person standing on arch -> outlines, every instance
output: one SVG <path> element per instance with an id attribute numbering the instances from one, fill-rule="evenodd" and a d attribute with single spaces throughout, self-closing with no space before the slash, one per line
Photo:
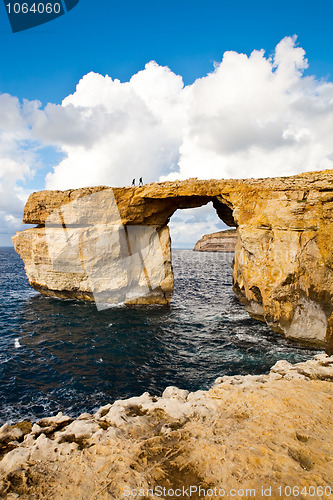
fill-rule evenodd
<path id="1" fill-rule="evenodd" d="M 143 179 L 144 178 L 140 177 L 139 182 L 139 186 L 143 186 Z"/>
<path id="2" fill-rule="evenodd" d="M 135 186 L 135 177 L 132 181 L 132 182 L 131 186 Z"/>

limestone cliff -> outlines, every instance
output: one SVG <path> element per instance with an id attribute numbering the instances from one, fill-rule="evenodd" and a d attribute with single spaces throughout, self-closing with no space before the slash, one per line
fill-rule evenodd
<path id="1" fill-rule="evenodd" d="M 25 207 L 23 222 L 39 225 L 13 237 L 14 246 L 25 262 L 26 271 L 31 285 L 44 294 L 89 299 L 100 297 L 103 307 L 105 291 L 113 297 L 109 300 L 121 300 L 127 303 L 168 303 L 172 294 L 173 280 L 167 224 L 173 213 L 180 208 L 198 207 L 212 201 L 218 216 L 229 226 L 236 227 L 238 236 L 233 276 L 235 293 L 252 316 L 263 321 L 287 337 L 311 344 L 326 345 L 329 352 L 333 350 L 333 251 L 333 171 L 323 171 L 282 178 L 231 180 L 190 180 L 149 184 L 142 187 L 109 189 L 104 186 L 65 191 L 44 191 L 32 194 Z M 105 255 L 115 256 L 111 268 L 103 264 Z M 128 272 L 127 262 L 135 272 Z M 129 230 L 132 226 L 143 230 Z M 117 290 L 121 290 L 121 297 L 117 297 Z M 134 293 L 129 286 L 133 281 Z"/>
<path id="2" fill-rule="evenodd" d="M 236 247 L 237 239 L 237 230 L 225 230 L 205 235 L 197 241 L 194 247 L 194 251 L 199 251 L 222 252 L 234 252 Z"/>

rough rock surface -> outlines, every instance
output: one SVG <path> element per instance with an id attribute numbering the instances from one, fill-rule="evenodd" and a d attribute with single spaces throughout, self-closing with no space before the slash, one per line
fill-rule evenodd
<path id="1" fill-rule="evenodd" d="M 194 247 L 194 251 L 199 251 L 222 252 L 234 252 L 236 247 L 237 239 L 237 231 L 232 229 L 230 230 L 226 230 L 204 235 L 196 243 Z"/>
<path id="2" fill-rule="evenodd" d="M 234 279 L 234 291 L 252 316 L 263 321 L 287 337 L 310 344 L 327 345 L 327 352 L 333 352 L 333 216 L 333 171 L 322 171 L 281 178 L 234 180 L 191 180 L 150 184 L 134 188 L 116 188 L 112 190 L 120 221 L 125 227 L 134 226 L 153 227 L 163 241 L 161 247 L 164 273 L 157 288 L 150 287 L 147 294 L 133 300 L 137 303 L 167 303 L 170 299 L 173 288 L 172 268 L 170 258 L 170 244 L 167 225 L 170 218 L 177 209 L 201 206 L 212 200 L 218 216 L 228 225 L 237 228 L 238 239 L 235 252 Z M 104 187 L 96 187 L 66 191 L 44 191 L 30 195 L 24 211 L 24 222 L 39 225 L 13 237 L 14 246 L 25 262 L 27 275 L 32 286 L 44 293 L 51 295 L 93 299 L 85 271 L 76 273 L 66 271 L 66 266 L 56 271 L 49 264 L 45 233 L 45 225 L 54 212 L 74 201 L 109 189 Z M 80 225 L 88 232 L 91 224 L 104 223 L 108 205 L 103 202 L 94 210 L 76 211 L 73 226 Z M 55 233 L 64 226 L 54 224 L 53 238 L 56 243 Z M 156 262 L 151 258 L 152 268 L 151 273 L 156 277 Z M 132 302 L 125 297 L 125 303 Z M 142 286 L 140 279 L 137 286 Z"/>
<path id="3" fill-rule="evenodd" d="M 193 487 L 191 499 L 212 498 L 209 488 L 222 493 L 214 498 L 230 497 L 239 498 L 298 498 L 333 499 L 333 427 L 332 422 L 333 400 L 333 358 L 321 353 L 312 360 L 294 365 L 282 360 L 275 364 L 268 375 L 220 377 L 209 391 L 198 391 L 194 393 L 168 386 L 160 398 L 152 397 L 148 393 L 101 407 L 94 415 L 86 413 L 74 420 L 59 413 L 56 417 L 45 418 L 32 425 L 26 422 L 14 425 L 5 424 L 0 430 L 0 496 L 9 499 L 72 499 L 119 499 L 134 489 L 142 498 L 144 492 L 151 491 L 144 498 L 187 498 L 186 494 L 179 495 L 180 489 Z M 207 491 L 206 495 L 198 493 L 199 486 Z M 247 496 L 240 492 L 252 489 Z"/>

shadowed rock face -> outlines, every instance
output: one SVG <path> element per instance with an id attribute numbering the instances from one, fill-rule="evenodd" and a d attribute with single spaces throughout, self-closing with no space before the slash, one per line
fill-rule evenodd
<path id="1" fill-rule="evenodd" d="M 231 180 L 190 180 L 149 184 L 142 187 L 112 189 L 113 202 L 117 209 L 118 222 L 125 228 L 132 226 L 150 228 L 149 244 L 141 242 L 149 240 L 137 235 L 130 240 L 126 231 L 127 244 L 126 257 L 132 257 L 131 246 L 134 241 L 140 255 L 145 255 L 143 270 L 137 284 L 142 291 L 145 278 L 156 284 L 139 297 L 126 299 L 124 303 L 168 303 L 172 295 L 173 281 L 170 251 L 170 241 L 167 224 L 176 209 L 198 207 L 212 201 L 217 214 L 227 225 L 238 228 L 233 277 L 235 293 L 252 317 L 266 322 L 270 327 L 286 336 L 309 344 L 327 346 L 328 351 L 332 350 L 333 318 L 332 314 L 333 276 L 333 171 L 323 171 L 282 178 Z M 110 232 L 105 230 L 106 224 L 114 224 L 114 220 L 108 220 L 108 197 L 111 189 L 102 186 L 66 191 L 44 191 L 31 194 L 24 211 L 23 222 L 39 226 L 17 234 L 13 238 L 15 248 L 24 261 L 30 284 L 43 294 L 94 300 L 94 291 L 84 265 L 88 260 L 94 270 L 94 258 L 103 260 L 103 250 L 100 245 L 101 237 Z M 50 234 L 53 239 L 51 247 L 57 248 L 63 231 L 72 228 L 71 239 L 79 241 L 78 249 L 90 234 L 89 255 L 81 252 L 77 262 L 83 266 L 71 272 L 65 266 L 55 269 L 50 254 Z M 51 216 L 59 210 L 70 213 L 70 220 L 64 223 Z M 87 204 L 80 206 L 80 201 L 98 193 L 99 202 L 92 207 Z M 155 254 L 143 253 L 148 248 L 155 248 Z M 120 286 L 125 286 L 129 278 L 124 275 Z M 156 233 L 160 242 L 160 251 L 156 250 Z M 119 236 L 115 249 L 121 248 Z M 164 269 L 160 276 L 157 266 Z M 75 234 L 76 228 L 80 228 L 80 235 Z"/>

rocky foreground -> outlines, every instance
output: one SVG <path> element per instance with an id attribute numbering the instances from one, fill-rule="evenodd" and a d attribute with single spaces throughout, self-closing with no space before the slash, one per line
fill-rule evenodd
<path id="1" fill-rule="evenodd" d="M 251 498 L 333 498 L 333 385 L 333 358 L 321 353 L 309 361 L 292 365 L 285 361 L 277 361 L 268 375 L 220 377 L 209 391 L 198 391 L 194 393 L 168 386 L 160 399 L 145 393 L 141 396 L 119 401 L 102 407 L 93 415 L 86 413 L 74 420 L 60 413 L 54 417 L 45 418 L 36 423 L 22 422 L 15 425 L 5 424 L 0 430 L 0 497 L 10 499 L 114 499 L 139 497 L 144 498 Z"/>

